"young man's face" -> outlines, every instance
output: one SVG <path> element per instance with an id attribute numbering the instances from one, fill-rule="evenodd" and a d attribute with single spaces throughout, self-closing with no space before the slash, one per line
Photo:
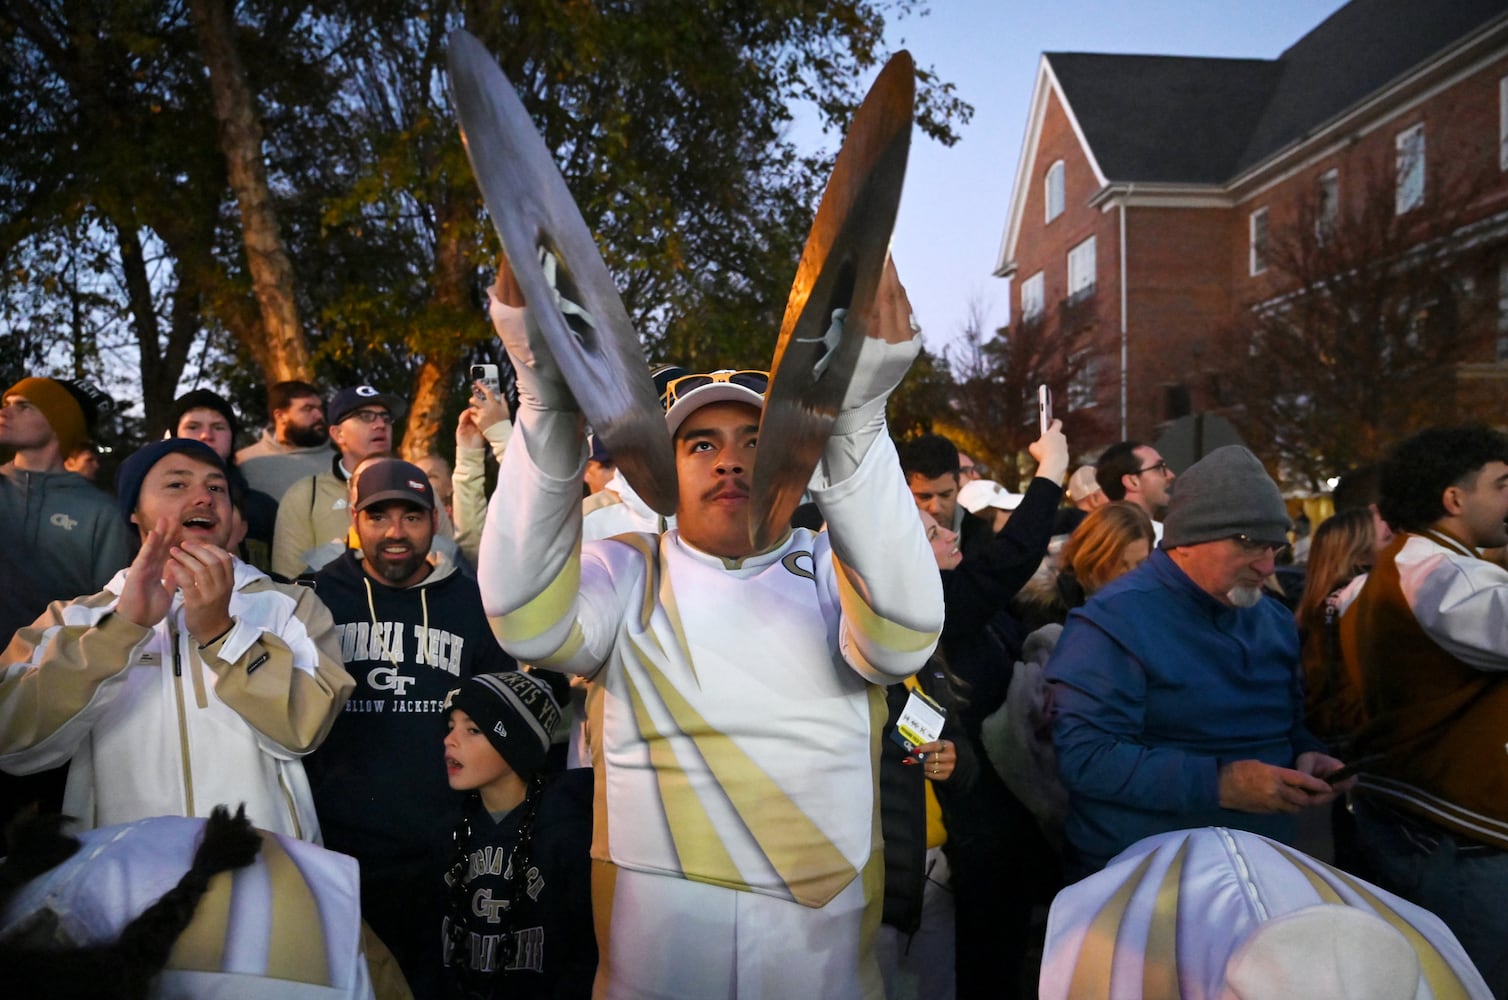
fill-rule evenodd
<path id="1" fill-rule="evenodd" d="M 946 473 L 934 478 L 927 478 L 921 473 L 912 472 L 907 478 L 908 486 L 919 509 L 930 514 L 942 525 L 951 527 L 954 521 L 957 504 L 957 496 L 960 484 L 958 474 Z"/>
<path id="2" fill-rule="evenodd" d="M 6 445 L 18 451 L 43 447 L 56 438 L 54 432 L 44 413 L 23 396 L 16 394 L 4 396 L 3 405 L 0 409 L 0 445 Z"/>
<path id="3" fill-rule="evenodd" d="M 445 762 L 449 785 L 453 790 L 462 791 L 476 790 L 513 774 L 512 770 L 477 724 L 462 710 L 453 708 L 447 720 L 447 734 L 444 740 Z"/>
<path id="4" fill-rule="evenodd" d="M 940 570 L 950 570 L 956 568 L 963 559 L 958 546 L 958 534 L 950 529 L 940 525 L 934 516 L 924 510 L 920 510 L 919 514 L 936 562 Z"/>
<path id="5" fill-rule="evenodd" d="M 276 438 L 283 443 L 298 447 L 312 447 L 325 443 L 328 435 L 323 401 L 317 396 L 300 396 L 290 400 L 286 408 L 274 410 L 273 417 Z"/>
<path id="6" fill-rule="evenodd" d="M 176 436 L 200 441 L 210 447 L 223 459 L 229 459 L 233 443 L 231 427 L 226 418 L 218 411 L 207 407 L 187 410 L 180 419 L 176 431 Z"/>
<path id="7" fill-rule="evenodd" d="M 91 481 L 95 481 L 98 475 L 100 463 L 98 454 L 91 448 L 85 448 L 76 452 L 64 460 L 64 468 L 68 471 L 78 474 Z"/>
<path id="8" fill-rule="evenodd" d="M 401 500 L 374 505 L 352 514 L 367 570 L 375 578 L 397 587 L 410 586 L 428 575 L 429 567 L 426 561 L 435 531 L 436 515 L 432 512 Z"/>
<path id="9" fill-rule="evenodd" d="M 174 452 L 167 455 L 154 464 L 144 479 L 133 518 L 143 536 L 165 517 L 169 526 L 168 540 L 172 545 L 190 539 L 228 549 L 233 526 L 229 486 L 223 471 L 188 454 Z"/>
<path id="10" fill-rule="evenodd" d="M 340 451 L 348 468 L 354 469 L 356 463 L 370 456 L 388 454 L 392 449 L 393 419 L 389 409 L 380 405 L 363 406 L 348 414 L 337 424 L 330 429 L 330 437 Z"/>
<path id="11" fill-rule="evenodd" d="M 1135 449 L 1134 454 L 1139 461 L 1140 472 L 1135 476 L 1136 487 L 1128 489 L 1128 499 L 1133 499 L 1151 514 L 1164 508 L 1169 504 L 1171 485 L 1175 476 L 1158 452 L 1151 447 L 1143 446 Z"/>
<path id="12" fill-rule="evenodd" d="M 723 402 L 706 405 L 690 414 L 677 431 L 674 444 L 679 485 L 677 524 L 679 534 L 698 549 L 726 558 L 740 558 L 752 552 L 750 525 L 750 493 L 760 414 L 755 406 L 735 402 Z"/>
<path id="13" fill-rule="evenodd" d="M 603 461 L 589 460 L 586 465 L 583 479 L 589 490 L 593 494 L 601 491 L 612 478 L 616 470 L 615 463 L 611 460 Z"/>
<path id="14" fill-rule="evenodd" d="M 1508 515 L 1508 465 L 1500 461 L 1490 461 L 1478 470 L 1469 488 L 1460 486 L 1454 487 L 1461 511 L 1459 518 L 1469 536 L 1466 540 L 1477 547 L 1490 548 L 1508 544 L 1508 524 L 1504 523 Z"/>

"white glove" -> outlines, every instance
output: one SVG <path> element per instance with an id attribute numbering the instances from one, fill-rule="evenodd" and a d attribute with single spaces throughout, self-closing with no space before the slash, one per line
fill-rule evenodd
<path id="1" fill-rule="evenodd" d="M 513 284 L 512 274 L 500 269 L 497 282 L 488 288 L 489 316 L 513 363 L 519 392 L 519 413 L 514 415 L 530 456 L 542 471 L 554 478 L 561 479 L 580 474 L 584 462 L 585 444 L 579 406 L 526 306 L 511 306 L 503 299 L 516 297 L 504 289 Z M 541 264 L 557 303 L 572 326 L 584 322 L 591 326 L 591 317 L 575 303 L 563 298 L 555 287 L 557 261 L 541 248 Z"/>
<path id="2" fill-rule="evenodd" d="M 869 319 L 869 328 L 857 356 L 853 373 L 824 453 L 824 469 L 829 483 L 840 481 L 855 472 L 873 440 L 885 428 L 885 407 L 889 396 L 909 370 L 921 347 L 919 331 L 892 261 L 888 257 Z M 845 318 L 835 309 L 833 323 L 837 328 Z M 826 341 L 831 339 L 834 331 L 830 328 Z"/>
<path id="3" fill-rule="evenodd" d="M 506 294 L 503 288 L 505 280 L 511 282 L 511 275 L 500 269 L 496 283 L 487 289 L 490 318 L 512 361 L 517 375 L 520 405 L 538 409 L 574 413 L 579 407 L 549 348 L 530 316 L 528 306 L 513 306 L 504 301 Z M 576 303 L 564 298 L 555 286 L 559 263 L 551 253 L 541 247 L 540 263 L 555 299 L 555 303 L 572 326 L 578 323 L 594 326 L 591 316 Z"/>

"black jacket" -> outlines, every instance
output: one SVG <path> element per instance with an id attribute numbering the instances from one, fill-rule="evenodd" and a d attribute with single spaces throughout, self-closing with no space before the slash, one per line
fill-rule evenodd
<path id="1" fill-rule="evenodd" d="M 515 887 L 506 872 L 528 805 L 523 803 L 495 822 L 482 806 L 478 795 L 469 796 L 466 811 L 470 835 L 466 845 L 468 858 L 456 905 L 450 911 L 463 913 L 466 932 L 464 954 L 447 956 L 447 964 L 459 964 L 470 971 L 451 988 L 451 995 L 468 999 L 502 997 L 517 1000 L 588 998 L 591 994 L 597 959 L 590 890 L 593 781 L 591 768 L 578 768 L 547 777 L 527 852 L 528 866 L 515 875 L 527 881 Z M 507 949 L 501 939 L 506 930 L 517 942 Z M 446 916 L 441 936 L 448 942 L 451 916 Z"/>
<path id="2" fill-rule="evenodd" d="M 450 832 L 458 819 L 462 796 L 450 790 L 444 768 L 445 718 L 441 708 L 447 693 L 472 674 L 514 669 L 516 663 L 501 649 L 486 620 L 477 584 L 444 563 L 418 584 L 403 589 L 389 586 L 366 575 L 358 551 L 349 550 L 314 576 L 314 589 L 331 612 L 340 639 L 342 660 L 357 686 L 322 746 L 305 760 L 326 846 L 359 858 L 365 877 L 369 868 L 410 862 L 447 856 Z"/>
<path id="3" fill-rule="evenodd" d="M 920 928 L 926 876 L 925 764 L 906 764 L 907 752 L 893 737 L 895 726 L 908 700 L 909 690 L 903 682 L 886 688 L 888 716 L 882 735 L 880 774 L 881 823 L 884 842 L 885 879 L 882 922 L 910 935 Z M 953 742 L 958 756 L 954 771 L 943 785 L 959 795 L 966 795 L 976 778 L 977 760 L 964 733 L 946 680 L 935 662 L 929 662 L 917 675 L 923 691 L 948 710 L 940 738 Z"/>

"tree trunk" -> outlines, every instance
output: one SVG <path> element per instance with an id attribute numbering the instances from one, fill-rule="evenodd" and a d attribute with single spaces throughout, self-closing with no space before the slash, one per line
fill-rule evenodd
<path id="1" fill-rule="evenodd" d="M 309 351 L 295 302 L 293 270 L 270 197 L 262 155 L 262 135 L 259 118 L 234 41 L 232 19 L 225 0 L 191 0 L 189 5 L 204 60 L 208 69 L 214 108 L 231 186 L 237 200 L 242 221 L 244 247 L 261 318 L 260 344 L 245 344 L 252 355 L 260 360 L 267 382 L 311 378 Z"/>
<path id="2" fill-rule="evenodd" d="M 413 461 L 436 452 L 436 442 L 441 429 L 441 422 L 450 392 L 449 378 L 451 365 L 431 355 L 426 357 L 415 377 L 412 405 L 409 413 L 400 451 L 405 460 Z"/>
<path id="3" fill-rule="evenodd" d="M 452 370 L 464 352 L 464 338 L 458 334 L 443 339 L 431 338 L 424 353 L 424 360 L 416 374 L 412 402 L 401 447 L 404 459 L 413 460 L 436 452 L 436 442 L 443 429 L 441 425 L 452 387 Z M 452 189 L 443 196 L 436 207 L 437 227 L 431 303 L 438 313 L 460 323 L 468 314 L 475 315 L 469 304 L 473 266 L 469 254 L 470 248 L 464 237 L 464 214 L 471 206 Z"/>

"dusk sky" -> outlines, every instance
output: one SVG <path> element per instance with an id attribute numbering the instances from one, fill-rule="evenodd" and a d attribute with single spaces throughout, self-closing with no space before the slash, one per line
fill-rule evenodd
<path id="1" fill-rule="evenodd" d="M 915 134 L 894 242 L 894 256 L 931 350 L 938 350 L 956 338 L 968 320 L 970 301 L 978 301 L 988 331 L 1008 322 L 1008 281 L 991 276 L 998 255 L 1041 52 L 1066 51 L 1259 58 L 1273 58 L 1343 5 L 1339 0 L 1267 0 L 1261 3 L 1237 3 L 1227 0 L 1059 0 L 1049 3 L 1021 0 L 934 0 L 930 16 L 893 22 L 887 32 L 892 48 L 908 47 L 920 66 L 932 65 L 976 109 L 959 142 L 950 149 Z"/>

